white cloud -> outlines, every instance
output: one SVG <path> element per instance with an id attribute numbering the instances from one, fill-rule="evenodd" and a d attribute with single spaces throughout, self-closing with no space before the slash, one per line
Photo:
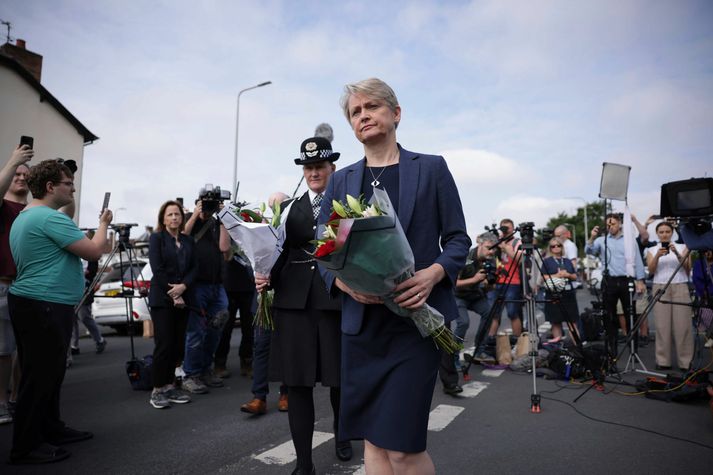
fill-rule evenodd
<path id="1" fill-rule="evenodd" d="M 552 198 L 523 194 L 517 194 L 500 202 L 495 209 L 496 214 L 502 218 L 507 217 L 511 219 L 517 224 L 521 222 L 529 221 L 534 222 L 536 227 L 544 227 L 549 219 L 556 216 L 561 212 L 568 214 L 574 214 L 579 206 L 580 207 L 584 204 L 579 200 L 568 198 Z"/>
<path id="2" fill-rule="evenodd" d="M 449 168 L 460 186 L 471 184 L 486 184 L 495 185 L 499 182 L 505 182 L 519 179 L 525 175 L 525 169 L 513 160 L 493 152 L 483 150 L 465 149 L 456 150 L 448 150 L 441 152 L 448 164 Z"/>

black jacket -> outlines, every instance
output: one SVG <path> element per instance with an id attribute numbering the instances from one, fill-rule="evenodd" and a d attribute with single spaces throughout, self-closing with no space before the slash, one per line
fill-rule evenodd
<path id="1" fill-rule="evenodd" d="M 271 274 L 271 284 L 275 291 L 273 303 L 273 308 L 284 309 L 306 309 L 308 304 L 310 308 L 324 310 L 341 310 L 341 299 L 330 297 L 318 269 L 317 264 L 310 253 L 314 252 L 314 245 L 308 242 L 315 239 L 316 221 L 313 217 L 312 207 L 308 191 L 295 201 L 288 215 L 286 226 L 286 238 L 283 251 L 273 268 Z"/>
<path id="2" fill-rule="evenodd" d="M 168 232 L 163 231 L 151 234 L 149 242 L 149 260 L 153 274 L 149 292 L 149 307 L 167 307 L 173 304 L 167 293 L 169 289 L 168 284 L 184 283 L 188 288 L 182 296 L 187 303 L 190 295 L 190 288 L 196 277 L 197 269 L 193 238 L 180 233 L 179 238 L 182 248 L 186 254 L 186 266 L 183 274 L 179 270 L 178 256 L 174 239 Z"/>

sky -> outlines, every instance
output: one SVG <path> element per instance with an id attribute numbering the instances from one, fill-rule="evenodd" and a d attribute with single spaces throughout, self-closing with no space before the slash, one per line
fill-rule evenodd
<path id="1" fill-rule="evenodd" d="M 179 196 L 191 204 L 206 183 L 232 188 L 237 92 L 267 80 L 273 84 L 245 92 L 240 99 L 238 175 L 241 201 L 264 201 L 274 190 L 293 194 L 302 172 L 294 163 L 302 141 L 314 134 L 315 127 L 324 121 L 334 128 L 333 150 L 340 152 L 339 168 L 363 158 L 363 147 L 355 138 L 338 104 L 345 84 L 378 76 L 394 88 L 403 111 L 396 137 L 405 149 L 444 156 L 459 188 L 469 233 L 477 236 L 485 226 L 505 217 L 542 226 L 559 212 L 573 213 L 586 201 L 597 200 L 604 161 L 631 166 L 627 200 L 633 212 L 642 219 L 658 211 L 662 183 L 711 175 L 713 163 L 713 3 L 708 1 L 506 1 L 257 1 L 5 0 L 0 6 L 0 19 L 13 23 L 12 36 L 26 40 L 28 49 L 44 56 L 42 83 L 100 140 L 86 147 L 79 224 L 95 227 L 104 191 L 111 191 L 115 221 L 154 225 L 160 203 Z"/>

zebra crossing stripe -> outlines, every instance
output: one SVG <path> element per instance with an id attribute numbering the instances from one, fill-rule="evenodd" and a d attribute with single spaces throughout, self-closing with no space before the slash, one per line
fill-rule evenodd
<path id="1" fill-rule="evenodd" d="M 484 369 L 481 374 L 484 376 L 489 377 L 498 377 L 505 371 L 502 369 L 496 369 L 498 370 L 490 369 Z"/>
<path id="2" fill-rule="evenodd" d="M 429 416 L 428 430 L 437 432 L 442 430 L 450 424 L 464 409 L 464 407 L 441 404 L 432 410 Z"/>
<path id="3" fill-rule="evenodd" d="M 487 388 L 490 383 L 479 381 L 473 381 L 462 385 L 463 391 L 457 395 L 460 397 L 472 398 L 476 396 L 485 389 Z"/>
<path id="4" fill-rule="evenodd" d="M 264 452 L 255 456 L 254 458 L 266 464 L 285 465 L 290 463 L 296 460 L 296 454 L 292 440 L 286 442 Z M 313 433 L 312 444 L 312 450 L 333 438 L 334 434 L 316 431 Z"/>

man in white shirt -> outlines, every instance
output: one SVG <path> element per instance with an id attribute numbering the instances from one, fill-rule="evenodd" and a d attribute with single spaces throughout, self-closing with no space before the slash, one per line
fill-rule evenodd
<path id="1" fill-rule="evenodd" d="M 559 238 L 563 242 L 564 246 L 564 254 L 566 258 L 571 260 L 574 268 L 577 269 L 578 251 L 576 244 L 571 240 L 571 233 L 568 228 L 564 225 L 560 225 L 555 228 L 554 233 L 555 237 Z"/>

